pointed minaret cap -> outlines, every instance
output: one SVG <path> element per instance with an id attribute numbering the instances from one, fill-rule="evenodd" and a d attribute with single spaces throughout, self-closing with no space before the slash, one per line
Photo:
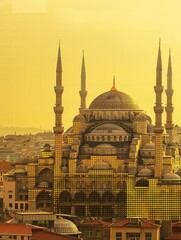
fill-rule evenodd
<path id="1" fill-rule="evenodd" d="M 60 42 L 59 40 L 58 54 L 57 60 L 57 64 L 56 71 L 58 72 L 62 72 L 62 68 L 61 57 Z"/>
<path id="2" fill-rule="evenodd" d="M 111 91 L 117 91 L 117 88 L 115 86 L 115 75 L 113 78 L 113 88 L 112 86 Z"/>
<path id="3" fill-rule="evenodd" d="M 172 69 L 171 56 L 171 49 L 169 49 L 169 58 L 168 63 L 167 76 L 169 77 L 170 76 L 171 78 L 172 74 Z"/>
<path id="4" fill-rule="evenodd" d="M 156 66 L 157 71 L 163 70 L 162 69 L 162 65 L 161 52 L 161 37 L 159 40 L 159 47 L 158 51 L 157 64 L 157 68 Z"/>

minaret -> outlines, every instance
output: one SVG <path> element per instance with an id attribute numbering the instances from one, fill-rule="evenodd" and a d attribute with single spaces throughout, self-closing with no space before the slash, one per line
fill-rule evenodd
<path id="1" fill-rule="evenodd" d="M 58 213 L 58 207 L 59 197 L 61 189 L 61 176 L 62 171 L 61 167 L 62 163 L 62 135 L 63 131 L 62 120 L 63 107 L 62 106 L 62 95 L 63 91 L 62 82 L 62 67 L 61 58 L 60 45 L 59 45 L 57 62 L 56 73 L 56 85 L 54 88 L 56 96 L 56 103 L 54 108 L 55 116 L 55 127 L 53 128 L 55 136 L 55 151 L 54 170 L 54 190 L 53 194 L 54 200 L 54 213 Z"/>
<path id="2" fill-rule="evenodd" d="M 174 109 L 172 105 L 172 97 L 173 93 L 172 84 L 172 72 L 171 55 L 171 51 L 169 51 L 168 70 L 167 68 L 167 89 L 165 90 L 167 97 L 167 105 L 165 109 L 166 111 L 166 121 L 165 128 L 167 133 L 169 137 L 168 143 L 172 143 L 172 134 L 173 126 L 174 126 L 172 122 L 172 117 L 173 109 Z"/>
<path id="3" fill-rule="evenodd" d="M 84 51 L 83 53 L 82 63 L 81 74 L 81 90 L 79 92 L 81 99 L 81 105 L 79 111 L 80 109 L 80 113 L 82 113 L 85 108 L 86 110 L 86 98 L 87 94 L 86 87 L 86 75 L 85 64 L 84 55 Z"/>
<path id="4" fill-rule="evenodd" d="M 163 159 L 163 155 L 162 157 L 163 151 L 162 138 L 162 134 L 164 129 L 162 125 L 162 115 L 163 111 L 162 100 L 162 94 L 163 90 L 162 81 L 162 62 L 161 55 L 160 44 L 159 42 L 159 47 L 158 54 L 156 72 L 156 85 L 154 88 L 156 95 L 156 106 L 154 107 L 155 117 L 155 125 L 154 129 L 155 135 L 155 177 L 160 179 L 162 177 Z"/>

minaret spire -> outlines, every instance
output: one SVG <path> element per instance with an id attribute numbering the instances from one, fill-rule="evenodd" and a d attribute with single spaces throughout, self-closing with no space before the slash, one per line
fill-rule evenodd
<path id="1" fill-rule="evenodd" d="M 84 54 L 84 50 L 83 52 L 82 64 L 81 73 L 81 90 L 79 92 L 81 99 L 80 113 L 84 112 L 82 111 L 86 109 L 86 98 L 87 94 L 86 87 L 86 72 L 85 65 Z"/>
<path id="2" fill-rule="evenodd" d="M 167 98 L 167 105 L 165 109 L 166 111 L 166 122 L 165 127 L 166 131 L 169 136 L 169 143 L 173 142 L 172 141 L 172 133 L 173 127 L 172 118 L 172 114 L 174 109 L 172 103 L 173 90 L 172 87 L 172 71 L 171 54 L 171 50 L 169 50 L 169 58 L 168 62 L 167 77 L 167 88 L 165 92 L 166 92 Z"/>
<path id="3" fill-rule="evenodd" d="M 115 86 L 115 76 L 113 76 L 113 88 L 112 86 L 111 91 L 117 91 L 117 88 Z"/>
<path id="4" fill-rule="evenodd" d="M 159 45 L 157 61 L 156 74 L 156 85 L 154 88 L 156 95 L 156 106 L 154 107 L 155 117 L 155 126 L 154 130 L 155 134 L 155 177 L 159 178 L 159 180 L 162 176 L 163 160 L 163 156 L 162 135 L 164 129 L 162 125 L 162 115 L 163 111 L 162 100 L 162 94 L 163 90 L 162 81 L 162 68 L 161 49 L 160 42 L 159 40 Z"/>
<path id="5" fill-rule="evenodd" d="M 57 213 L 59 212 L 58 208 L 59 196 L 62 188 L 61 183 L 62 183 L 61 179 L 62 169 L 62 135 L 63 131 L 62 120 L 63 107 L 62 106 L 62 95 L 63 91 L 62 80 L 62 66 L 61 57 L 60 44 L 59 44 L 57 61 L 56 72 L 56 85 L 54 88 L 56 96 L 56 103 L 54 108 L 55 116 L 55 127 L 53 128 L 55 136 L 55 151 L 54 170 L 54 195 L 53 193 L 54 201 L 54 212 Z"/>

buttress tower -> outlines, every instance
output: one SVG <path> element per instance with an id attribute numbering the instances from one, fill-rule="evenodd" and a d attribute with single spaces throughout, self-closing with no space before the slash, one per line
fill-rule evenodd
<path id="1" fill-rule="evenodd" d="M 166 111 L 166 121 L 165 128 L 167 133 L 169 137 L 169 143 L 173 142 L 172 141 L 172 133 L 173 127 L 172 118 L 172 114 L 174 109 L 172 104 L 172 100 L 173 92 L 174 92 L 172 88 L 172 70 L 171 57 L 171 53 L 169 50 L 168 70 L 167 68 L 167 89 L 165 90 L 167 98 L 167 105 L 165 109 Z"/>
<path id="2" fill-rule="evenodd" d="M 54 206 L 54 213 L 58 213 L 58 207 L 59 197 L 61 189 L 61 185 L 62 165 L 62 135 L 63 131 L 62 120 L 63 107 L 62 106 L 62 95 L 63 91 L 62 80 L 62 67 L 61 56 L 60 45 L 59 45 L 57 62 L 56 73 L 56 85 L 54 88 L 56 96 L 56 103 L 54 108 L 55 116 L 55 127 L 53 128 L 55 136 L 55 151 L 54 170 L 54 188 L 53 192 Z"/>
<path id="3" fill-rule="evenodd" d="M 163 111 L 162 100 L 162 94 L 163 90 L 162 81 L 162 64 L 161 53 L 160 44 L 159 42 L 158 56 L 157 60 L 156 75 L 156 86 L 154 86 L 154 88 L 156 95 L 156 106 L 154 107 L 155 117 L 155 125 L 154 129 L 155 135 L 155 177 L 161 179 L 162 175 L 163 161 L 163 155 L 162 134 L 164 129 L 162 125 L 162 115 Z"/>
<path id="4" fill-rule="evenodd" d="M 81 98 L 80 113 L 82 113 L 82 111 L 86 109 L 86 98 L 87 94 L 86 87 L 86 73 L 85 64 L 84 55 L 84 51 L 83 54 L 82 62 L 81 75 L 81 90 L 79 92 Z"/>

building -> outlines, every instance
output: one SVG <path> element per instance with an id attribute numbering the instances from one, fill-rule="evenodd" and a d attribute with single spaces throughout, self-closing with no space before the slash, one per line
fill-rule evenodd
<path id="1" fill-rule="evenodd" d="M 105 221 L 122 218 L 144 218 L 156 220 L 181 220 L 181 179 L 178 174 L 180 166 L 180 147 L 174 143 L 172 132 L 173 128 L 172 117 L 173 108 L 172 99 L 173 92 L 172 85 L 172 75 L 171 54 L 169 54 L 166 95 L 167 99 L 166 112 L 166 125 L 162 125 L 163 106 L 162 101 L 163 88 L 162 83 L 162 67 L 161 48 L 159 45 L 156 72 L 156 84 L 154 88 L 156 96 L 155 115 L 155 126 L 151 119 L 135 102 L 131 97 L 117 89 L 114 77 L 112 86 L 110 90 L 96 97 L 87 108 L 86 103 L 87 92 L 86 87 L 86 73 L 84 55 L 82 60 L 81 79 L 81 88 L 80 92 L 81 104 L 78 115 L 74 117 L 72 126 L 64 132 L 62 119 L 63 109 L 62 96 L 63 92 L 61 51 L 59 46 L 57 59 L 55 92 L 56 102 L 54 109 L 55 115 L 55 125 L 53 129 L 55 136 L 55 147 L 53 155 L 50 146 L 46 145 L 41 157 L 26 164 L 25 172 L 14 173 L 15 179 L 15 200 L 20 200 L 20 192 L 24 192 L 23 199 L 27 196 L 28 210 L 33 211 L 38 210 L 64 214 L 72 214 L 84 218 L 94 217 Z M 164 127 L 167 133 L 164 134 Z"/>
<path id="2" fill-rule="evenodd" d="M 8 239 L 27 240 L 37 240 L 42 239 L 47 240 L 45 239 L 52 240 L 75 240 L 78 238 L 58 234 L 53 232 L 48 231 L 46 228 L 32 225 L 28 224 L 24 224 L 6 223 L 1 223 L 0 226 L 0 238 L 3 239 Z"/>
<path id="3" fill-rule="evenodd" d="M 93 219 L 91 220 L 85 220 L 81 222 L 80 221 L 79 228 L 82 233 L 81 236 L 84 240 L 109 240 L 111 239 L 110 234 L 110 226 L 112 223 L 104 221 L 99 220 L 95 220 Z"/>
<path id="4" fill-rule="evenodd" d="M 115 223 L 113 223 L 110 227 L 110 240 L 133 240 L 133 239 L 137 240 L 142 239 L 146 240 L 150 240 L 154 239 L 155 240 L 159 240 L 160 238 L 160 225 L 156 224 L 151 221 L 149 221 L 142 219 L 123 219 Z"/>

